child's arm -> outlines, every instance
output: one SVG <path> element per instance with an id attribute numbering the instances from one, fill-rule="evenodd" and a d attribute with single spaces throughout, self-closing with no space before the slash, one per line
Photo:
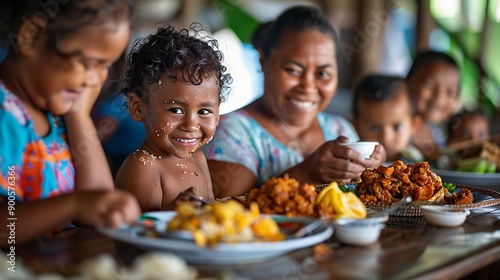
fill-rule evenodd
<path id="1" fill-rule="evenodd" d="M 94 124 L 90 116 L 90 112 L 99 92 L 100 86 L 95 87 L 83 93 L 73 105 L 71 111 L 64 116 L 65 123 L 67 128 L 68 142 L 75 166 L 76 172 L 75 191 L 85 190 L 112 190 L 114 187 L 112 175 L 104 152 Z"/>
<path id="2" fill-rule="evenodd" d="M 117 188 L 124 189 L 132 193 L 137 199 L 142 210 L 143 211 L 156 211 L 161 209 L 163 194 L 161 183 L 161 177 L 159 167 L 150 156 L 142 153 L 139 151 L 127 157 L 121 166 L 117 174 L 115 183 Z"/>
<path id="3" fill-rule="evenodd" d="M 91 191 L 87 192 L 81 192 L 63 195 L 52 198 L 25 203 L 17 202 L 14 204 L 8 204 L 5 198 L 1 198 L 0 209 L 0 246 L 3 247 L 22 243 L 46 234 L 63 224 L 72 221 L 87 225 L 118 227 L 123 224 L 133 222 L 140 214 L 140 210 L 136 200 L 128 193 L 121 191 L 104 192 L 102 191 Z"/>

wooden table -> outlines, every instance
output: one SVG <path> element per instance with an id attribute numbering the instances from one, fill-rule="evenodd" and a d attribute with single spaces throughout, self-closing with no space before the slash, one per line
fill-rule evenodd
<path id="1" fill-rule="evenodd" d="M 253 279 L 404 279 L 455 279 L 464 277 L 474 273 L 475 279 L 500 279 L 500 205 L 473 210 L 463 226 L 455 228 L 442 228 L 429 225 L 420 217 L 391 217 L 382 233 L 378 243 L 365 247 L 348 246 L 337 243 L 333 236 L 328 243 L 334 253 L 324 260 L 314 260 L 311 248 L 303 249 L 264 263 L 226 267 L 214 266 L 196 266 L 202 276 L 216 276 L 223 270 L 230 270 L 239 276 L 244 276 Z M 110 254 L 116 258 L 120 264 L 129 265 L 133 259 L 144 252 L 130 245 L 107 238 L 92 228 L 77 228 L 52 238 L 46 238 L 16 247 L 16 259 L 21 258 L 25 266 L 38 273 L 55 272 L 70 275 L 76 274 L 79 262 L 104 253 Z"/>

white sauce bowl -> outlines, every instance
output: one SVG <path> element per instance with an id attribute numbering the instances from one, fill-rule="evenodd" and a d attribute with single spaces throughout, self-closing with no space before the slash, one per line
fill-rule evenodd
<path id="1" fill-rule="evenodd" d="M 469 210 L 460 209 L 447 206 L 429 205 L 419 206 L 423 214 L 424 219 L 430 224 L 438 226 L 447 227 L 454 227 L 462 225 L 465 221 L 470 212 Z"/>
<path id="2" fill-rule="evenodd" d="M 369 245 L 377 242 L 379 238 L 381 232 L 384 227 L 385 229 L 385 223 L 388 219 L 388 215 L 385 215 L 381 217 L 376 217 L 357 220 L 347 219 L 340 219 L 332 223 L 334 227 L 334 234 L 337 240 L 342 243 L 345 244 L 363 246 Z"/>

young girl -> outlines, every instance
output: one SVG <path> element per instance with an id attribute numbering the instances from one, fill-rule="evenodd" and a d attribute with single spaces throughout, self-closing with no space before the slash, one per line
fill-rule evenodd
<path id="1" fill-rule="evenodd" d="M 122 191 L 113 191 L 113 180 L 90 116 L 90 111 L 106 78 L 109 66 L 124 50 L 130 37 L 130 7 L 125 0 L 98 0 L 53 2 L 49 5 L 40 1 L 13 1 L 2 1 L 2 10 L 12 17 L 0 19 L 2 46 L 8 46 L 8 55 L 0 65 L 0 121 L 2 128 L 0 135 L 0 221 L 0 245 L 5 246 L 23 242 L 45 234 L 72 221 L 81 224 L 116 227 L 123 223 L 133 221 L 140 213 L 136 200 L 129 194 Z"/>
<path id="2" fill-rule="evenodd" d="M 226 69 L 221 63 L 223 54 L 217 49 L 217 42 L 213 40 L 203 40 L 197 37 L 201 34 L 197 25 L 192 25 L 189 30 L 176 31 L 170 26 L 158 29 L 156 33 L 137 41 L 128 59 L 129 68 L 126 74 L 127 87 L 122 91 L 129 96 L 129 111 L 134 120 L 142 122 L 146 131 L 146 139 L 138 149 L 126 158 L 117 175 L 116 181 L 117 187 L 129 190 L 136 196 L 143 211 L 171 209 L 179 202 L 190 197 L 198 197 L 209 200 L 214 198 L 208 167 L 204 154 L 198 149 L 212 139 L 219 120 L 219 106 L 225 95 L 226 85 L 230 79 L 229 74 L 225 74 Z"/>

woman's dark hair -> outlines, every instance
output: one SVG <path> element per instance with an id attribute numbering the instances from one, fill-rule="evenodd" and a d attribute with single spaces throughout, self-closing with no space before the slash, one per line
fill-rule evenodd
<path id="1" fill-rule="evenodd" d="M 381 75 L 376 74 L 367 76 L 360 81 L 354 91 L 353 102 L 353 117 L 358 118 L 360 112 L 359 105 L 360 100 L 368 103 L 379 102 L 383 102 L 391 99 L 402 87 L 406 88 L 406 93 L 409 97 L 410 107 L 412 115 L 416 114 L 415 102 L 412 102 L 412 98 L 409 92 L 406 82 L 402 77 Z"/>
<path id="2" fill-rule="evenodd" d="M 459 67 L 455 60 L 449 55 L 445 53 L 437 51 L 430 50 L 418 53 L 414 60 L 410 70 L 409 71 L 407 75 L 407 78 L 409 78 L 421 67 L 430 62 L 439 61 L 437 62 L 442 62 L 451 66 L 452 66 L 458 70 L 459 70 Z"/>
<path id="3" fill-rule="evenodd" d="M 53 41 L 52 44 L 57 44 L 57 41 L 66 36 L 73 33 L 83 27 L 91 25 L 96 25 L 114 21 L 118 22 L 123 19 L 130 20 L 132 10 L 130 0 L 51 0 L 47 1 L 33 0 L 2 0 L 0 4 L 0 41 L 5 48 L 8 44 L 13 51 L 17 51 L 17 34 L 20 27 L 24 21 L 36 17 L 44 21 L 46 25 L 46 29 Z"/>
<path id="4" fill-rule="evenodd" d="M 200 24 L 194 22 L 189 29 L 183 29 L 176 31 L 173 26 L 160 27 L 155 33 L 136 41 L 131 52 L 127 58 L 128 69 L 126 73 L 125 81 L 126 85 L 121 91 L 127 95 L 132 92 L 136 93 L 141 99 L 146 98 L 144 88 L 145 86 L 159 81 L 162 75 L 166 74 L 174 81 L 180 78 L 195 85 L 201 84 L 203 79 L 216 75 L 217 81 L 220 88 L 220 99 L 225 102 L 229 88 L 227 85 L 232 82 L 230 74 L 226 73 L 226 67 L 222 65 L 223 53 L 219 50 L 217 41 L 208 37 Z M 178 77 L 179 73 L 183 77 Z"/>
<path id="5" fill-rule="evenodd" d="M 266 41 L 269 36 L 269 32 L 274 22 L 273 21 L 269 21 L 261 24 L 255 29 L 253 33 L 251 38 L 251 42 L 254 48 L 257 49 L 262 49 Z"/>
<path id="6" fill-rule="evenodd" d="M 316 30 L 322 33 L 330 35 L 335 45 L 338 54 L 338 42 L 339 40 L 336 32 L 323 13 L 319 9 L 309 6 L 295 6 L 286 10 L 277 18 L 269 31 L 267 38 L 263 46 L 263 52 L 266 58 L 268 57 L 273 49 L 279 42 L 282 36 L 288 30 L 300 31 Z"/>

